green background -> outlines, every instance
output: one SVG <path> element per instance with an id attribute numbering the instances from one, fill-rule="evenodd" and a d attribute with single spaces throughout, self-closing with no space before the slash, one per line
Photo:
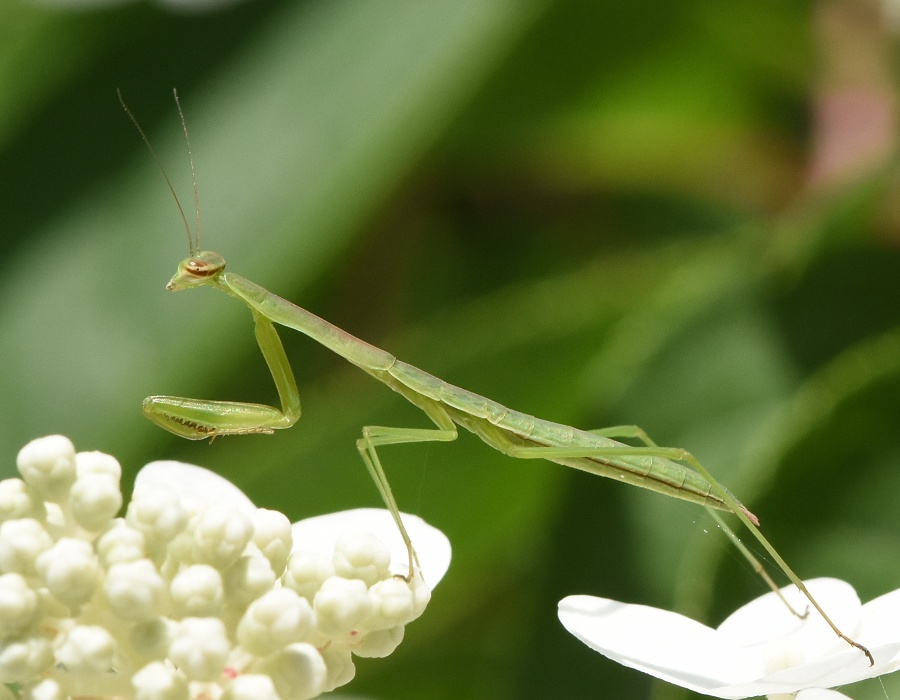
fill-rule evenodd
<path id="1" fill-rule="evenodd" d="M 148 134 L 186 207 L 191 208 L 190 170 L 170 89 L 177 86 L 191 133 L 202 202 L 204 247 L 222 252 L 232 269 L 429 372 L 530 414 L 584 428 L 627 423 L 641 424 L 658 442 L 690 449 L 760 517 L 764 531 L 803 577 L 844 577 L 866 600 L 898 587 L 900 554 L 900 254 L 894 165 L 889 141 L 875 165 L 812 187 L 808 175 L 817 150 L 815 116 L 829 73 L 816 7 L 808 3 L 761 0 L 622 3 L 618 0 L 383 2 L 257 0 L 193 15 L 146 4 L 93 9 L 0 3 L 0 466 L 11 476 L 18 448 L 39 434 L 64 433 L 81 449 L 114 453 L 132 478 L 146 461 L 174 457 L 227 475 L 261 505 L 285 511 L 292 518 L 380 503 L 353 445 L 363 424 L 428 427 L 424 417 L 391 392 L 297 333 L 281 333 L 301 387 L 304 415 L 292 431 L 194 444 L 171 436 L 141 417 L 140 400 L 151 393 L 275 402 L 246 309 L 212 292 L 170 295 L 162 288 L 188 250 L 182 224 L 160 174 L 115 98 L 119 87 Z M 390 659 L 359 661 L 357 679 L 344 691 L 374 698 L 675 698 L 689 695 L 601 658 L 565 632 L 556 619 L 556 602 L 567 594 L 585 593 L 677 609 L 712 624 L 765 589 L 700 508 L 541 462 L 511 461 L 466 434 L 456 443 L 385 448 L 381 454 L 401 507 L 444 529 L 454 545 L 454 561 L 425 615 Z M 877 680 L 848 690 L 856 699 L 884 697 Z M 893 50 L 886 31 L 881 56 L 888 65 Z"/>

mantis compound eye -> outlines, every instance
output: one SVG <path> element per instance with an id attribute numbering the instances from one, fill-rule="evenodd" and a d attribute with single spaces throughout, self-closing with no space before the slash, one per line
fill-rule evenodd
<path id="1" fill-rule="evenodd" d="M 219 268 L 210 265 L 202 261 L 196 260 L 189 260 L 185 267 L 186 272 L 197 277 L 208 277 L 218 271 Z"/>
<path id="2" fill-rule="evenodd" d="M 209 251 L 203 251 L 186 261 L 184 267 L 185 271 L 192 276 L 204 278 L 212 276 L 220 272 L 225 266 L 225 261 L 219 254 Z"/>

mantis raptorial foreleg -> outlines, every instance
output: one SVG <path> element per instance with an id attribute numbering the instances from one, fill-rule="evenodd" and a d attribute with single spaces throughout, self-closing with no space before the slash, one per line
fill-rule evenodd
<path id="1" fill-rule="evenodd" d="M 291 427 L 299 418 L 301 411 L 299 391 L 280 339 L 271 321 L 254 310 L 255 334 L 259 346 L 275 382 L 281 403 L 281 410 L 264 404 L 196 399 L 170 396 L 148 396 L 143 403 L 143 410 L 146 416 L 159 425 L 180 436 L 189 439 L 212 439 L 221 435 L 256 434 L 272 434 L 274 429 Z"/>

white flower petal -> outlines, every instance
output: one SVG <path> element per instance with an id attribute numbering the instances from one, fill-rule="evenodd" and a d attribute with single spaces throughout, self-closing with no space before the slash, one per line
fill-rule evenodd
<path id="1" fill-rule="evenodd" d="M 842 645 L 836 653 L 829 654 L 796 667 L 782 670 L 759 678 L 749 683 L 734 684 L 717 689 L 713 694 L 719 697 L 742 698 L 781 693 L 795 693 L 803 689 L 818 688 L 829 688 L 848 684 L 876 676 L 887 672 L 882 665 L 894 657 L 900 649 L 900 642 L 869 649 L 877 663 L 872 667 L 863 653 L 842 642 L 838 642 Z"/>
<path id="2" fill-rule="evenodd" d="M 823 618 L 810 604 L 808 599 L 793 584 L 780 591 L 794 611 L 807 616 L 802 619 L 790 613 L 780 598 L 772 591 L 739 608 L 717 627 L 717 631 L 741 646 L 749 648 L 786 635 L 796 636 L 803 647 L 807 658 L 817 656 L 833 646 L 837 639 Z M 859 628 L 862 612 L 862 606 L 854 589 L 846 582 L 831 578 L 820 578 L 805 582 L 807 588 L 838 628 L 850 633 Z"/>
<path id="3" fill-rule="evenodd" d="M 559 603 L 559 618 L 567 630 L 593 649 L 622 664 L 695 691 L 707 694 L 717 688 L 739 682 L 748 682 L 762 675 L 764 669 L 758 656 L 720 637 L 714 630 L 686 617 L 664 610 L 587 596 L 569 596 Z"/>
<path id="4" fill-rule="evenodd" d="M 337 539 L 345 532 L 356 531 L 371 533 L 383 542 L 391 552 L 391 572 L 396 575 L 406 575 L 408 569 L 406 548 L 390 512 L 384 509 L 363 508 L 305 519 L 293 525 L 294 549 L 320 553 L 331 559 Z M 433 588 L 441 579 L 449 567 L 451 556 L 451 547 L 448 539 L 441 531 L 433 527 L 417 516 L 403 513 L 401 517 L 415 547 L 426 583 Z"/>
<path id="5" fill-rule="evenodd" d="M 804 690 L 796 694 L 795 700 L 852 700 L 850 697 L 833 690 L 815 688 Z"/>
<path id="6" fill-rule="evenodd" d="M 876 661 L 872 667 L 863 653 L 839 639 L 816 611 L 810 611 L 805 620 L 792 615 L 774 593 L 767 594 L 736 611 L 716 631 L 681 615 L 667 611 L 587 596 L 571 596 L 560 602 L 559 617 L 564 626 L 584 643 L 617 662 L 694 691 L 722 698 L 738 698 L 795 693 L 806 689 L 829 688 L 888 673 L 900 667 L 900 604 L 900 591 L 885 595 L 862 607 L 850 584 L 833 579 L 816 579 L 805 583 L 818 602 L 844 632 L 868 648 Z M 796 611 L 806 611 L 809 603 L 792 585 L 781 591 Z"/>
<path id="7" fill-rule="evenodd" d="M 136 493 L 144 487 L 161 486 L 168 488 L 177 488 L 178 495 L 191 511 L 190 501 L 198 500 L 204 504 L 215 504 L 239 510 L 249 517 L 253 516 L 256 508 L 250 499 L 235 485 L 223 477 L 211 471 L 195 465 L 168 460 L 150 462 L 140 470 L 136 477 L 134 489 Z"/>
<path id="8" fill-rule="evenodd" d="M 877 646 L 890 643 L 897 640 L 900 627 L 900 589 L 898 589 L 873 599 L 864 605 L 862 611 L 862 625 L 864 637 L 859 643 Z"/>

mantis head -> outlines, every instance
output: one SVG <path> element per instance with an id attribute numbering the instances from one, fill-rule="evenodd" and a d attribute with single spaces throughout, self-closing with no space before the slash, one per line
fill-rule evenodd
<path id="1" fill-rule="evenodd" d="M 217 253 L 210 251 L 200 251 L 180 263 L 176 272 L 165 288 L 170 291 L 176 291 L 214 282 L 225 267 L 225 262 L 223 257 Z"/>

